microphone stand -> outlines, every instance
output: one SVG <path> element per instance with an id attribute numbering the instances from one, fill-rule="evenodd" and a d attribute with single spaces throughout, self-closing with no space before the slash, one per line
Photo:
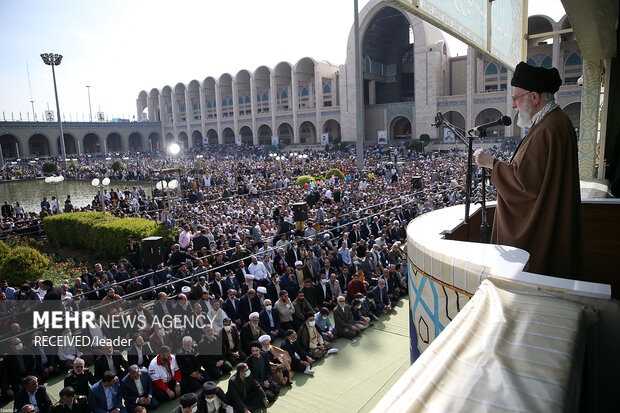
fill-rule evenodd
<path id="1" fill-rule="evenodd" d="M 482 183 L 481 184 L 481 200 L 480 202 L 482 210 L 482 219 L 480 229 L 480 242 L 489 244 L 490 240 L 490 227 L 488 221 L 488 215 L 486 209 L 486 174 L 487 168 L 482 167 L 481 176 Z M 486 137 L 486 129 L 480 129 L 480 138 Z"/>
<path id="2" fill-rule="evenodd" d="M 468 155 L 466 179 L 465 211 L 465 215 L 464 219 L 465 223 L 469 224 L 469 215 L 471 199 L 472 177 L 472 173 L 473 143 L 475 136 L 470 133 L 467 140 L 463 134 L 462 134 L 460 129 L 456 127 L 444 118 L 440 111 L 438 112 L 436 118 L 436 122 L 434 126 L 438 127 L 442 125 L 452 131 L 456 137 L 458 137 L 468 148 Z M 469 237 L 469 225 L 468 227 L 468 239 Z"/>

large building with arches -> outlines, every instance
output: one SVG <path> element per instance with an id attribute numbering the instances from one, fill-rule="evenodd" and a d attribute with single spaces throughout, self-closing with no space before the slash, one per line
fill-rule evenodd
<path id="1" fill-rule="evenodd" d="M 330 141 L 337 136 L 349 142 L 356 140 L 354 36 L 352 27 L 347 44 L 345 64 L 340 66 L 307 57 L 295 63 L 282 62 L 273 67 L 261 66 L 253 70 L 242 70 L 234 75 L 226 73 L 221 75 L 140 92 L 137 101 L 137 115 L 143 119 L 162 122 L 162 134 L 166 140 L 177 140 L 190 147 L 200 142 L 231 144 L 239 135 L 243 144 L 271 144 L 271 136 L 278 136 L 280 143 L 320 143 L 324 133 Z M 360 12 L 360 49 L 362 56 L 363 102 L 363 134 L 365 142 L 376 142 L 379 131 L 385 131 L 389 140 L 415 139 L 426 133 L 433 139 L 443 139 L 443 131 L 430 126 L 439 110 L 458 127 L 466 128 L 494 120 L 503 115 L 513 116 L 509 83 L 512 73 L 469 47 L 467 56 L 451 56 L 443 34 L 440 30 L 384 0 L 372 0 Z M 528 42 L 528 63 L 538 66 L 558 68 L 564 83 L 556 96 L 558 102 L 568 113 L 577 128 L 579 124 L 581 91 L 576 82 L 582 73 L 582 57 L 573 33 L 534 38 Z M 571 27 L 566 16 L 557 22 L 546 16 L 535 15 L 528 18 L 528 34 L 533 35 Z M 499 127 L 489 130 L 490 136 L 518 136 L 521 131 L 514 125 L 507 128 Z"/>
<path id="2" fill-rule="evenodd" d="M 178 141 L 187 149 L 204 143 L 221 144 L 270 145 L 275 135 L 281 144 L 319 144 L 323 135 L 331 142 L 335 137 L 349 142 L 357 139 L 355 104 L 355 50 L 361 50 L 363 89 L 363 131 L 359 132 L 367 143 L 377 142 L 378 133 L 385 133 L 389 141 L 403 142 L 427 134 L 438 142 L 444 142 L 444 130 L 432 127 L 436 113 L 440 112 L 456 126 L 467 129 L 479 124 L 495 120 L 503 115 L 514 116 L 509 85 L 512 73 L 502 66 L 488 59 L 470 47 L 465 56 L 452 56 L 443 34 L 440 30 L 384 0 L 372 0 L 359 12 L 360 46 L 355 48 L 353 26 L 350 32 L 342 66 L 307 57 L 295 62 L 280 62 L 273 67 L 261 66 L 252 70 L 241 70 L 235 74 L 226 73 L 140 92 L 136 102 L 139 122 L 121 123 L 64 123 L 67 155 L 76 154 L 161 150 L 171 141 Z M 557 102 L 569 115 L 575 127 L 579 127 L 581 104 L 581 87 L 576 83 L 583 73 L 583 59 L 573 32 L 529 39 L 527 61 L 532 65 L 558 68 L 564 83 L 556 95 Z M 0 146 L 5 159 L 33 156 L 57 155 L 61 152 L 57 123 L 35 122 L 5 122 L 0 125 Z M 528 36 L 571 28 L 567 16 L 556 22 L 547 16 L 535 15 L 528 18 Z M 514 124 L 508 127 L 491 128 L 488 132 L 491 138 L 521 135 L 519 128 Z"/>

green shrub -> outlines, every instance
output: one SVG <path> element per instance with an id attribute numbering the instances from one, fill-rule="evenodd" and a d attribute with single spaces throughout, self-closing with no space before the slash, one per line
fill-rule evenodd
<path id="1" fill-rule="evenodd" d="M 20 170 L 15 170 L 13 173 L 14 176 L 19 179 L 20 178 L 23 176 L 23 172 Z"/>
<path id="2" fill-rule="evenodd" d="M 62 214 L 44 218 L 45 231 L 51 245 L 59 247 L 67 246 L 89 250 L 103 258 L 118 259 L 125 256 L 127 236 L 133 235 L 136 240 L 151 236 L 162 236 L 164 240 L 164 247 L 166 251 L 177 237 L 178 230 L 169 231 L 165 225 L 141 218 L 119 218 L 99 212 L 79 212 L 81 213 Z"/>
<path id="3" fill-rule="evenodd" d="M 33 281 L 39 279 L 50 263 L 49 259 L 33 248 L 25 247 L 18 247 L 13 249 L 5 259 L 0 267 L 0 279 L 6 279 L 9 285 L 19 285 L 25 281 Z"/>
<path id="4" fill-rule="evenodd" d="M 9 254 L 11 249 L 4 241 L 0 241 L 0 264 L 1 266 L 4 260 Z"/>
<path id="5" fill-rule="evenodd" d="M 430 136 L 427 134 L 421 134 L 420 137 L 420 141 L 425 142 L 429 142 L 430 140 Z"/>
<path id="6" fill-rule="evenodd" d="M 72 161 L 68 163 L 67 168 L 71 170 L 76 171 L 80 169 L 79 165 L 74 161 Z"/>
<path id="7" fill-rule="evenodd" d="M 344 174 L 338 169 L 333 168 L 335 169 L 331 169 L 325 174 L 325 178 L 328 179 L 330 179 L 334 174 L 342 180 L 346 179 L 345 178 Z"/>
<path id="8" fill-rule="evenodd" d="M 58 170 L 56 163 L 50 162 L 45 162 L 42 167 L 42 172 L 45 173 L 56 173 Z"/>
<path id="9" fill-rule="evenodd" d="M 315 178 L 311 176 L 307 175 L 302 175 L 296 179 L 296 184 L 302 187 L 304 187 L 306 184 L 315 180 Z"/>
<path id="10" fill-rule="evenodd" d="M 116 172 L 121 171 L 119 170 L 124 170 L 125 168 L 124 164 L 119 160 L 117 160 L 112 163 L 111 168 Z"/>

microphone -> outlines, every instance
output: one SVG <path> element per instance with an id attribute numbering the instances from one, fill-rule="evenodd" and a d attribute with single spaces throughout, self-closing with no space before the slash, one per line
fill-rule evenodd
<path id="1" fill-rule="evenodd" d="M 507 126 L 511 125 L 512 122 L 510 117 L 508 116 L 502 116 L 502 117 L 498 119 L 495 121 L 480 125 L 475 127 L 468 132 L 473 133 L 484 131 L 489 128 L 492 127 L 500 125 Z"/>
<path id="2" fill-rule="evenodd" d="M 442 125 L 443 121 L 443 117 L 441 113 L 442 112 L 438 112 L 435 117 L 435 122 L 431 124 L 431 126 L 435 126 L 437 129 Z"/>

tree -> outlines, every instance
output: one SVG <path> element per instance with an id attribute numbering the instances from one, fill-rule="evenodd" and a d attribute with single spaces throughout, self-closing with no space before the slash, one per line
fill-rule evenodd
<path id="1" fill-rule="evenodd" d="M 58 170 L 58 168 L 56 164 L 52 162 L 45 162 L 42 167 L 42 172 L 45 173 L 56 173 Z"/>
<path id="2" fill-rule="evenodd" d="M 125 168 L 124 164 L 119 160 L 116 161 L 115 160 L 111 166 L 111 168 L 116 172 L 117 172 L 121 170 L 124 170 Z"/>
<path id="3" fill-rule="evenodd" d="M 10 253 L 10 255 L 5 258 L 0 267 L 0 279 L 6 279 L 9 285 L 19 285 L 26 280 L 32 281 L 39 279 L 41 275 L 46 269 L 51 261 L 35 249 L 28 247 L 16 247 Z"/>

